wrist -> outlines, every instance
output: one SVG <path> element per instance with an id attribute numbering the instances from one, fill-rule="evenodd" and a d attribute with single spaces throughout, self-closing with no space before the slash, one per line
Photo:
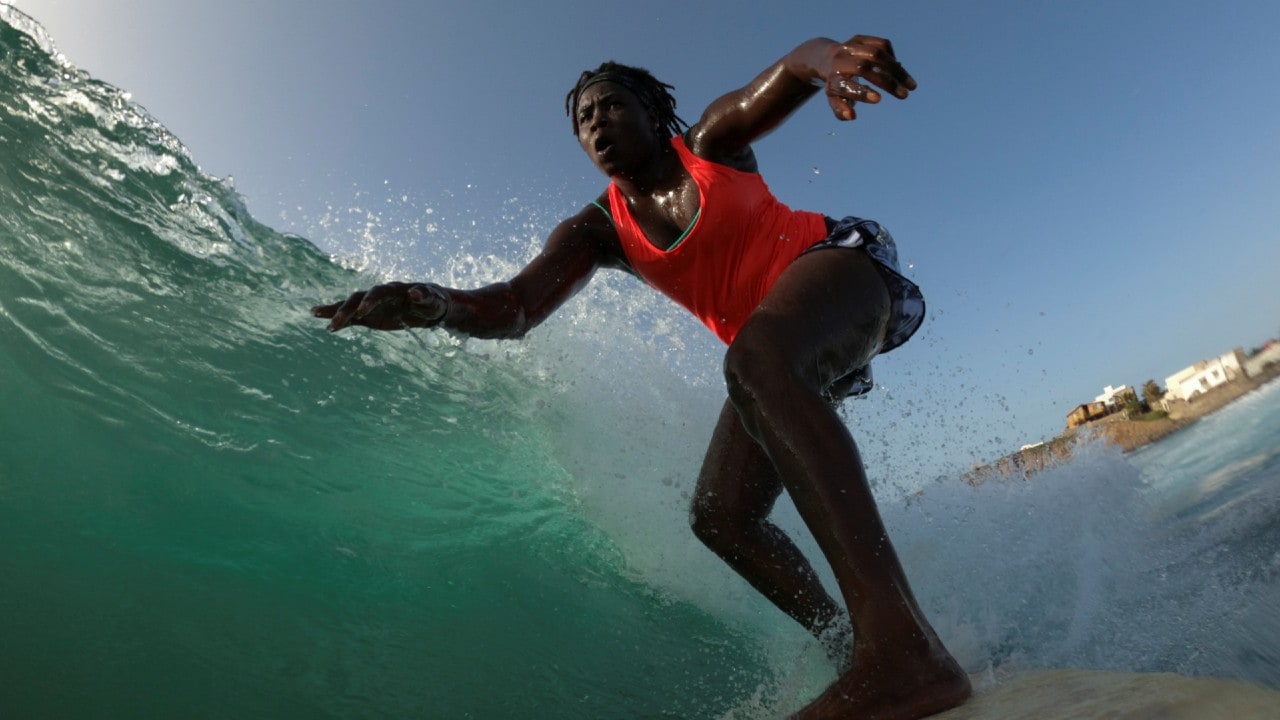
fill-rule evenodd
<path id="1" fill-rule="evenodd" d="M 835 56 L 842 44 L 829 38 L 818 37 L 804 42 L 793 51 L 788 59 L 788 68 L 794 76 L 813 87 L 820 87 L 825 84 L 833 66 Z"/>
<path id="2" fill-rule="evenodd" d="M 428 290 L 440 300 L 441 313 L 429 322 L 436 324 L 444 321 L 452 308 L 452 299 L 450 293 L 443 288 L 432 283 L 427 283 Z"/>
<path id="3" fill-rule="evenodd" d="M 406 311 L 406 317 L 412 317 L 417 327 L 431 327 L 443 321 L 451 309 L 451 296 L 445 289 L 433 283 L 418 283 L 413 285 L 408 289 L 407 298 L 410 304 Z"/>

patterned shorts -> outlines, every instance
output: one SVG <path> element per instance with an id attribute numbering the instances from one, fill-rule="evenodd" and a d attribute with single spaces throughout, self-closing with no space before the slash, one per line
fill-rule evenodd
<path id="1" fill-rule="evenodd" d="M 875 221 L 850 216 L 838 221 L 828 219 L 829 235 L 808 249 L 805 253 L 828 248 L 863 248 L 876 263 L 886 284 L 891 300 L 891 309 L 884 342 L 879 352 L 883 354 L 905 343 L 921 327 L 925 314 L 925 302 L 919 287 L 901 274 L 895 242 L 890 234 Z M 861 395 L 872 389 L 873 383 L 870 364 L 855 370 L 834 383 L 834 387 L 847 389 L 847 396 Z"/>

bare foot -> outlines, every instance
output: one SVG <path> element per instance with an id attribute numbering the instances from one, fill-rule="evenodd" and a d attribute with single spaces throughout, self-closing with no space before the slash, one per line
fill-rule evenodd
<path id="1" fill-rule="evenodd" d="M 971 689 L 968 677 L 950 655 L 940 646 L 923 658 L 855 658 L 853 668 L 842 675 L 820 696 L 793 716 L 789 720 L 914 720 L 938 713 L 961 704 L 971 695 Z"/>

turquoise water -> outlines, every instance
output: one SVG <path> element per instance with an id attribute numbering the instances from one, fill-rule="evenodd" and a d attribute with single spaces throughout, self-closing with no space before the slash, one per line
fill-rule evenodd
<path id="1" fill-rule="evenodd" d="M 443 335 L 325 334 L 304 309 L 376 280 L 397 258 L 336 262 L 304 238 L 281 234 L 253 219 L 229 183 L 202 174 L 179 140 L 116 89 L 57 59 L 41 29 L 14 10 L 0 12 L 0 461 L 0 717 L 772 718 L 800 705 L 832 677 L 821 651 L 698 545 L 684 524 L 687 495 L 722 395 L 710 346 L 683 346 L 678 316 L 609 279 L 521 344 L 463 341 Z M 1280 392 L 1272 387 L 1131 459 L 1098 447 L 1028 483 L 969 486 L 946 476 L 911 493 L 879 488 L 884 512 L 920 598 L 967 668 L 1087 666 L 1233 676 L 1279 687 L 1280 463 Z M 508 260 L 459 249 L 442 280 L 472 285 L 509 271 Z M 622 389 L 613 380 L 620 363 L 642 381 Z M 813 547 L 789 507 L 782 523 Z"/>

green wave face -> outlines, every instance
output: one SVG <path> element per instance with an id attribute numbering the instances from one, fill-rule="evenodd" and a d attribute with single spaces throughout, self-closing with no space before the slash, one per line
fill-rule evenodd
<path id="1" fill-rule="evenodd" d="M 703 610 L 655 591 L 629 571 L 617 548 L 581 511 L 574 486 L 545 427 L 547 397 L 520 362 L 478 359 L 450 339 L 422 335 L 422 342 L 358 332 L 331 337 L 305 309 L 366 282 L 300 238 L 282 235 L 252 220 L 231 186 L 200 172 L 180 142 L 119 91 L 56 59 L 38 27 L 7 8 L 0 27 L 0 545 L 1 708 L 11 717 L 704 717 L 723 712 L 753 692 L 765 671 L 755 649 Z"/>

